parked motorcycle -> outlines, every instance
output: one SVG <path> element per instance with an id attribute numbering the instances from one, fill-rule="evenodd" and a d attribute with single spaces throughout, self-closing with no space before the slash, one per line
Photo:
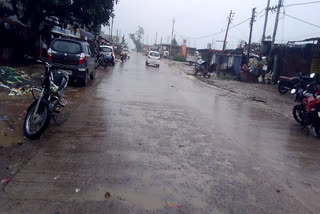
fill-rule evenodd
<path id="1" fill-rule="evenodd" d="M 45 71 L 44 78 L 42 82 L 42 88 L 32 88 L 31 90 L 34 101 L 29 107 L 24 122 L 24 133 L 27 138 L 31 139 L 35 139 L 43 134 L 48 126 L 52 117 L 54 119 L 54 113 L 58 113 L 57 108 L 62 107 L 67 103 L 62 103 L 61 100 L 68 83 L 69 77 L 66 72 L 55 69 L 47 62 L 43 60 L 36 60 L 45 66 Z M 41 92 L 37 99 L 35 95 L 35 91 Z"/>
<path id="2" fill-rule="evenodd" d="M 297 89 L 292 89 L 291 92 L 292 94 L 296 94 L 296 98 L 295 100 L 298 104 L 294 106 L 293 111 L 293 115 L 295 119 L 301 126 L 305 127 L 311 125 L 314 129 L 317 136 L 320 136 L 320 91 L 316 91 L 315 92 L 314 87 L 319 84 L 318 77 L 314 73 L 310 75 L 310 76 L 313 81 L 313 82 L 309 84 L 305 91 L 301 88 Z"/>
<path id="3" fill-rule="evenodd" d="M 98 58 L 96 62 L 95 69 L 96 69 L 100 66 L 104 66 L 102 67 L 106 68 L 108 64 L 108 60 L 106 55 L 102 54 L 99 54 Z"/>
<path id="4" fill-rule="evenodd" d="M 302 76 L 304 75 L 300 72 L 294 77 L 288 77 L 282 76 L 278 77 L 281 79 L 278 82 L 278 89 L 281 94 L 285 94 L 290 90 L 294 88 L 298 84 L 305 89 L 307 85 L 311 82 L 312 79 L 308 76 Z"/>
<path id="5" fill-rule="evenodd" d="M 206 61 L 205 61 L 200 58 L 197 60 L 196 59 L 195 66 L 195 71 L 194 75 L 197 76 L 199 72 L 203 74 L 205 73 L 206 69 Z"/>

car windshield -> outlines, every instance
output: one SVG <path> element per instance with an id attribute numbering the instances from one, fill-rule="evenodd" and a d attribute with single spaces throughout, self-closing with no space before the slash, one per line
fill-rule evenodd
<path id="1" fill-rule="evenodd" d="M 155 52 L 150 52 L 150 54 L 148 55 L 155 57 L 159 57 L 159 53 Z"/>
<path id="2" fill-rule="evenodd" d="M 101 47 L 100 50 L 102 52 L 112 52 L 112 49 L 109 47 Z"/>
<path id="3" fill-rule="evenodd" d="M 53 50 L 60 52 L 68 53 L 73 54 L 77 54 L 81 52 L 81 48 L 80 44 L 73 42 L 69 41 L 65 41 L 60 40 L 56 41 L 55 41 L 52 47 Z"/>

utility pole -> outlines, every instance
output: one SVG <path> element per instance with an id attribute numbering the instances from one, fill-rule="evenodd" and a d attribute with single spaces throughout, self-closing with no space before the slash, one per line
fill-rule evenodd
<path id="1" fill-rule="evenodd" d="M 273 49 L 275 41 L 277 30 L 279 18 L 280 9 L 282 6 L 283 0 L 279 0 L 277 8 L 277 13 L 275 23 L 273 35 L 272 40 L 272 44 L 271 49 Z"/>
<path id="2" fill-rule="evenodd" d="M 118 43 L 119 34 L 119 30 L 117 28 L 117 34 L 116 43 Z"/>
<path id="3" fill-rule="evenodd" d="M 113 28 L 114 18 L 115 16 L 112 12 L 111 16 L 112 18 L 111 31 L 111 42 L 113 42 L 112 34 L 113 32 Z"/>
<path id="4" fill-rule="evenodd" d="M 155 45 L 157 45 L 157 31 L 156 34 Z"/>
<path id="5" fill-rule="evenodd" d="M 256 8 L 253 8 L 252 11 L 252 15 L 250 23 L 250 28 L 249 41 L 248 45 L 247 58 L 247 64 L 248 64 L 250 56 L 250 52 L 251 44 L 252 34 L 253 24 L 255 20 L 255 12 Z"/>
<path id="6" fill-rule="evenodd" d="M 223 51 L 224 51 L 226 47 L 226 43 L 229 27 L 229 26 L 232 20 L 232 16 L 235 14 L 232 12 L 232 9 L 229 16 L 227 28 L 224 41 L 223 46 Z"/>
<path id="7" fill-rule="evenodd" d="M 270 8 L 269 9 L 270 6 L 270 0 L 268 0 L 266 10 L 265 20 L 264 25 L 262 39 L 262 43 L 265 39 L 266 28 L 267 26 L 268 15 Z"/>
<path id="8" fill-rule="evenodd" d="M 172 31 L 170 45 L 170 53 L 169 53 L 171 57 L 172 60 L 172 43 L 174 31 L 175 20 L 176 22 L 175 17 L 174 17 L 172 21 L 173 25 L 172 23 Z"/>

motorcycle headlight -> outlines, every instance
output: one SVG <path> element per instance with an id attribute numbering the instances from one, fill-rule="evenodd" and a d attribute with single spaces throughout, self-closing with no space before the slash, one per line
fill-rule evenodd
<path id="1" fill-rule="evenodd" d="M 54 82 L 50 80 L 50 91 L 54 92 L 52 93 L 57 93 L 59 88 L 59 86 L 55 85 L 55 83 Z"/>

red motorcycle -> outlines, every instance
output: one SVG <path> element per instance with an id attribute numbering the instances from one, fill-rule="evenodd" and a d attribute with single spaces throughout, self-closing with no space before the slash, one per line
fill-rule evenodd
<path id="1" fill-rule="evenodd" d="M 311 125 L 314 129 L 317 136 L 320 136 L 320 91 L 318 91 L 314 92 L 313 87 L 314 89 L 314 86 L 319 84 L 319 82 L 315 82 L 313 83 L 308 85 L 306 92 L 300 89 L 300 90 L 296 91 L 296 89 L 292 89 L 291 93 L 293 94 L 296 93 L 296 100 L 299 104 L 295 105 L 293 109 L 293 115 L 295 119 L 298 123 L 304 127 Z"/>

